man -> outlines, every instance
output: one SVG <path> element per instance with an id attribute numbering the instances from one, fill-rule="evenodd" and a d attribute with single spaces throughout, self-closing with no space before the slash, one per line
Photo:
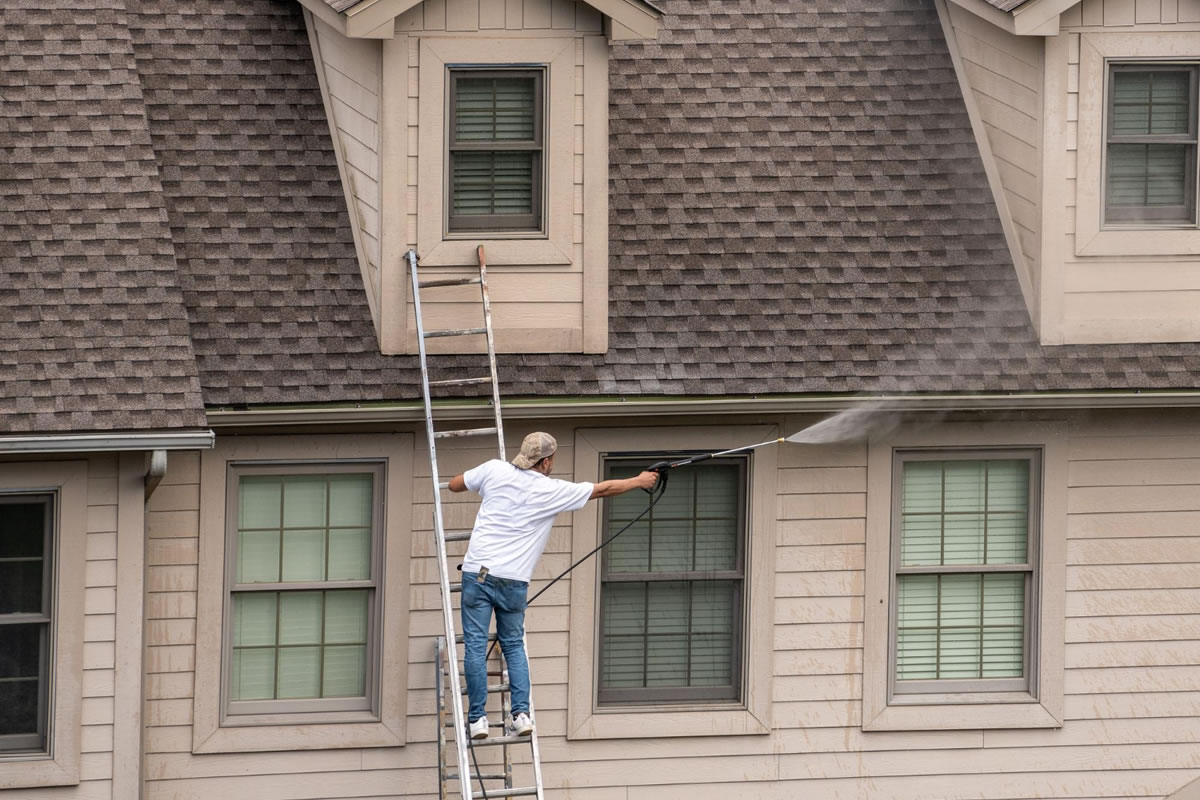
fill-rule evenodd
<path id="1" fill-rule="evenodd" d="M 496 614 L 497 637 L 508 666 L 513 734 L 530 736 L 534 727 L 530 715 L 530 684 L 528 664 L 523 642 L 527 587 L 535 565 L 547 543 L 554 519 L 560 512 L 580 510 L 591 499 L 619 495 L 635 489 L 652 489 L 658 474 L 648 471 L 630 479 L 573 483 L 549 477 L 554 465 L 556 440 L 545 432 L 534 432 L 525 437 L 519 454 L 509 464 L 495 458 L 449 480 L 450 492 L 474 491 L 483 497 L 462 567 L 461 611 L 464 636 L 464 668 L 469 698 L 470 738 L 487 738 L 489 728 L 485 708 L 487 694 L 486 651 L 491 615 Z"/>

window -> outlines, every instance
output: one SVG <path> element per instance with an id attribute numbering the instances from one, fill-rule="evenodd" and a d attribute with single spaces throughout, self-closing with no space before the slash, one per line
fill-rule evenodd
<path id="1" fill-rule="evenodd" d="M 1109 64 L 1107 124 L 1106 128 L 1105 223 L 1194 225 L 1196 221 L 1196 154 L 1197 132 L 1196 116 L 1197 70 L 1195 66 L 1154 63 L 1128 64 Z"/>
<path id="2" fill-rule="evenodd" d="M 230 537 L 228 571 L 227 680 L 227 714 L 371 710 L 376 704 L 376 610 L 379 579 L 377 558 L 382 468 L 368 464 L 336 465 L 234 467 L 230 473 Z"/>
<path id="3" fill-rule="evenodd" d="M 868 442 L 864 590 L 862 725 L 865 731 L 965 730 L 1061 727 L 1064 717 L 1067 457 L 1065 424 L 1052 421 L 1025 423 L 948 422 L 898 430 Z"/>
<path id="4" fill-rule="evenodd" d="M 570 591 L 567 738 L 588 739 L 769 735 L 773 729 L 774 609 L 777 547 L 779 448 L 761 448 L 744 457 L 715 459 L 672 471 L 666 493 L 645 518 L 572 573 Z M 776 425 L 715 425 L 576 429 L 574 440 L 574 480 L 593 482 L 631 473 L 669 455 L 719 451 L 780 436 Z M 641 491 L 594 503 L 572 515 L 571 560 L 581 558 L 646 508 L 651 498 Z"/>
<path id="5" fill-rule="evenodd" d="M 0 753 L 46 752 L 48 739 L 49 695 L 52 632 L 53 543 L 54 494 L 11 494 L 0 496 Z"/>
<path id="6" fill-rule="evenodd" d="M 542 204 L 544 70 L 449 68 L 448 164 L 448 203 L 447 226 L 449 232 L 509 231 L 541 231 Z"/>
<path id="7" fill-rule="evenodd" d="M 1035 642 L 1037 566 L 1039 466 L 1036 452 L 997 452 L 897 451 L 894 473 L 900 485 L 893 493 L 892 548 L 893 579 L 892 692 L 894 696 L 967 691 L 1031 692 L 1031 642 Z"/>
<path id="8" fill-rule="evenodd" d="M 598 651 L 598 699 L 599 705 L 737 701 L 741 695 L 742 626 L 745 571 L 746 463 L 744 459 L 715 459 L 671 475 L 668 490 L 644 518 L 603 550 Z M 612 536 L 646 509 L 646 495 L 635 491 L 605 501 L 604 537 Z M 606 462 L 606 478 L 629 478 L 660 456 L 643 456 L 634 461 L 613 458 Z"/>

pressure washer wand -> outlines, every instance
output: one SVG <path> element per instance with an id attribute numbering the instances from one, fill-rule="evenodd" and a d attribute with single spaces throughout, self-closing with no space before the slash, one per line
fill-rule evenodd
<path id="1" fill-rule="evenodd" d="M 774 444 L 784 443 L 788 440 L 782 437 L 755 444 L 694 456 L 678 461 L 662 461 L 650 466 L 647 470 L 662 474 L 668 469 L 689 465 L 714 458 L 747 451 Z"/>

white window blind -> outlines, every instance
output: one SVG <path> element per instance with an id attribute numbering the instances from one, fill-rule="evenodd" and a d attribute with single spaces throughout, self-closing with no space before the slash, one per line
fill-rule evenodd
<path id="1" fill-rule="evenodd" d="M 375 583 L 372 556 L 376 525 L 374 472 L 325 474 L 241 474 L 237 488 L 237 520 L 230 620 L 229 697 L 232 702 L 366 697 L 368 690 Z M 267 710 L 261 706 L 250 706 L 246 712 Z"/>
<path id="2" fill-rule="evenodd" d="M 895 692 L 930 689 L 928 682 L 951 680 L 1025 680 L 1027 675 L 1028 599 L 1035 570 L 1033 516 L 1032 456 L 1020 458 L 940 458 L 902 454 L 899 459 L 900 487 L 896 513 L 894 653 Z M 993 688 L 1008 688 L 1011 684 L 996 684 Z"/>
<path id="3" fill-rule="evenodd" d="M 641 703 L 736 699 L 740 693 L 741 624 L 744 590 L 745 462 L 731 460 L 694 466 L 671 475 L 668 490 L 648 515 L 606 548 L 602 561 L 601 612 L 599 650 L 599 698 L 602 703 Z M 646 508 L 648 496 L 636 491 L 607 500 L 605 536 L 613 535 Z M 634 465 L 617 461 L 609 465 L 608 477 L 621 478 L 637 474 L 644 462 Z"/>
<path id="4" fill-rule="evenodd" d="M 29 495 L 0 495 L 0 752 L 38 752 L 46 750 L 49 695 L 49 667 L 51 660 L 51 592 L 53 581 L 51 568 L 54 496 L 49 494 Z"/>
<path id="5" fill-rule="evenodd" d="M 1187 66 L 1114 65 L 1110 72 L 1109 115 L 1107 123 L 1106 219 L 1110 221 L 1195 222 L 1196 144 L 1195 101 L 1196 89 L 1196 68 Z"/>

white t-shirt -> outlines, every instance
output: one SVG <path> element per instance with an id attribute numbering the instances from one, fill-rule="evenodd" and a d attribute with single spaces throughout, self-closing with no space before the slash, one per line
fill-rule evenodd
<path id="1" fill-rule="evenodd" d="M 591 496 L 594 484 L 587 482 L 573 483 L 549 477 L 532 470 L 523 470 L 494 458 L 463 474 L 468 489 L 480 495 L 482 500 L 462 567 L 464 572 L 475 572 L 486 566 L 490 574 L 503 578 L 528 582 L 548 540 L 554 519 L 561 512 L 582 509 Z"/>

